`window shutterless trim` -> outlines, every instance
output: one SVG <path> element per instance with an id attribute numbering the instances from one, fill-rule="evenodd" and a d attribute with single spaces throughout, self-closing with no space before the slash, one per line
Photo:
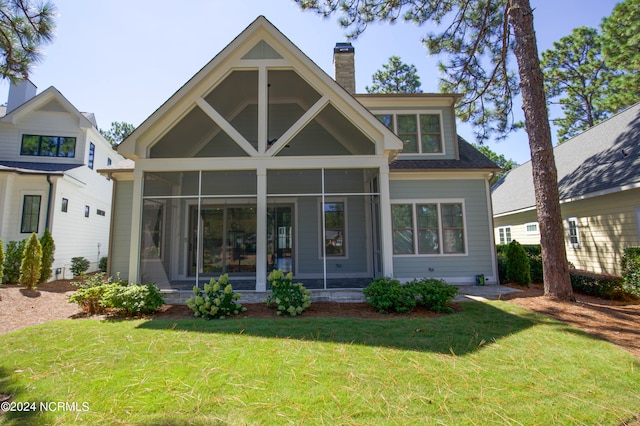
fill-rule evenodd
<path id="1" fill-rule="evenodd" d="M 23 203 L 21 225 L 21 233 L 30 233 L 34 232 L 38 234 L 39 230 L 40 211 L 42 196 L 40 195 L 24 195 L 23 199 Z M 35 207 L 34 202 L 37 198 L 37 207 Z M 34 213 L 34 206 L 36 211 Z"/>

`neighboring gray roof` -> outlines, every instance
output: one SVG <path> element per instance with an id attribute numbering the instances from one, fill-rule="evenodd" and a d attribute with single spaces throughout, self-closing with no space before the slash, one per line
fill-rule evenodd
<path id="1" fill-rule="evenodd" d="M 415 170 L 454 169 L 458 170 L 463 169 L 488 169 L 498 171 L 499 167 L 462 138 L 458 136 L 459 155 L 460 159 L 456 160 L 451 159 L 447 160 L 428 159 L 422 160 L 407 160 L 399 159 L 390 163 L 390 170 Z"/>
<path id="2" fill-rule="evenodd" d="M 555 147 L 554 154 L 558 175 L 558 184 L 561 200 L 572 199 L 603 191 L 615 190 L 627 185 L 640 183 L 640 102 L 624 111 L 587 130 L 581 134 Z M 508 172 L 492 189 L 493 209 L 496 215 L 535 207 L 535 201 L 530 161 Z"/>
<path id="3" fill-rule="evenodd" d="M 82 166 L 82 164 L 67 164 L 55 163 L 33 162 L 9 161 L 0 161 L 0 171 L 8 171 L 20 173 L 61 173 L 74 168 Z"/>

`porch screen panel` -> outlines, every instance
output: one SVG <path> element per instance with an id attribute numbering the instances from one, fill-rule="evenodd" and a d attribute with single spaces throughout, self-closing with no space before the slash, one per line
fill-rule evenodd
<path id="1" fill-rule="evenodd" d="M 322 170 L 311 169 L 309 170 L 267 170 L 267 194 L 272 195 L 314 194 L 317 195 L 322 193 Z"/>
<path id="2" fill-rule="evenodd" d="M 325 173 L 324 177 L 325 183 L 325 194 L 331 195 L 336 194 L 368 194 L 370 191 L 370 186 L 368 182 L 375 176 L 377 176 L 377 169 L 325 169 Z"/>
<path id="3" fill-rule="evenodd" d="M 238 171 L 202 171 L 202 177 L 201 196 L 209 196 L 222 195 L 239 197 L 242 196 L 255 196 L 257 192 L 257 183 L 255 170 L 242 170 Z"/>
<path id="4" fill-rule="evenodd" d="M 144 175 L 144 189 L 143 196 L 148 197 L 189 196 L 198 196 L 199 172 L 146 172 Z"/>

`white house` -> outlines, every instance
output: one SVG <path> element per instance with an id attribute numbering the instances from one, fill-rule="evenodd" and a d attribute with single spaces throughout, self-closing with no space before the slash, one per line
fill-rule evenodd
<path id="1" fill-rule="evenodd" d="M 83 256 L 91 262 L 90 270 L 97 270 L 100 258 L 108 254 L 112 191 L 113 182 L 98 173 L 97 169 L 106 167 L 123 159 L 99 133 L 93 114 L 81 113 L 54 86 L 36 95 L 36 87 L 28 80 L 10 87 L 8 104 L 0 110 L 0 237 L 4 242 L 24 240 L 34 231 L 40 238 L 48 227 L 56 245 L 52 278 L 71 278 L 70 263 L 72 257 Z"/>
<path id="2" fill-rule="evenodd" d="M 228 272 L 236 289 L 265 291 L 268 272 L 277 269 L 293 272 L 295 278 L 311 289 L 362 288 L 375 277 L 390 276 L 404 281 L 419 277 L 437 277 L 453 283 L 474 283 L 477 275 L 484 275 L 490 284 L 497 280 L 488 179 L 499 169 L 489 160 L 457 136 L 453 105 L 457 94 L 359 95 L 354 93 L 354 48 L 346 42 L 334 47 L 337 80 L 332 79 L 265 18 L 259 17 L 159 108 L 117 148 L 128 160 L 101 171 L 116 181 L 110 271 L 134 281 L 157 282 L 164 290 L 189 291 L 193 285 Z"/>

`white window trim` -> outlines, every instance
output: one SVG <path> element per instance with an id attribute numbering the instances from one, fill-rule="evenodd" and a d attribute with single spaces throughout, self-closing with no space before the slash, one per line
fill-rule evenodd
<path id="1" fill-rule="evenodd" d="M 412 215 L 414 238 L 414 254 L 393 254 L 393 257 L 415 258 L 416 257 L 463 257 L 469 255 L 468 240 L 468 229 L 466 220 L 467 218 L 466 208 L 464 199 L 394 199 L 390 202 L 391 206 L 398 204 L 407 204 L 412 205 Z M 439 229 L 440 253 L 436 254 L 432 253 L 426 254 L 422 254 L 418 253 L 417 222 L 416 205 L 423 204 L 438 204 L 438 221 Z M 461 204 L 463 213 L 463 241 L 465 250 L 464 253 L 444 253 L 443 246 L 443 232 L 441 204 Z"/>
<path id="2" fill-rule="evenodd" d="M 420 114 L 425 115 L 436 115 L 439 117 L 440 127 L 440 141 L 441 151 L 425 153 L 422 152 L 422 133 L 420 127 L 420 122 L 419 117 L 417 117 L 418 131 L 418 138 L 417 142 L 418 148 L 418 152 L 400 152 L 399 156 L 414 156 L 418 155 L 423 156 L 439 156 L 446 155 L 446 150 L 444 138 L 443 111 L 441 110 L 429 110 L 411 109 L 409 110 L 374 110 L 371 112 L 375 115 L 393 115 L 393 129 L 391 129 L 394 134 L 398 135 L 397 126 L 398 121 L 397 118 L 398 115 L 410 115 L 415 114 L 416 116 Z"/>
<path id="3" fill-rule="evenodd" d="M 344 203 L 344 233 L 343 237 L 344 245 L 344 256 L 334 256 L 326 255 L 327 259 L 349 260 L 349 249 L 350 241 L 348 233 L 348 205 L 346 197 L 325 197 L 324 202 L 325 204 L 332 203 Z M 318 201 L 319 216 L 320 220 L 318 222 L 319 228 L 318 232 L 319 238 L 318 259 L 322 261 L 324 252 L 323 248 L 325 243 L 323 230 L 324 216 L 324 208 L 321 198 Z"/>
<path id="4" fill-rule="evenodd" d="M 535 235 L 539 234 L 539 226 L 538 222 L 529 222 L 524 224 L 525 229 L 525 233 L 529 235 Z M 533 231 L 528 230 L 529 225 L 530 226 L 535 226 L 535 230 Z"/>
<path id="5" fill-rule="evenodd" d="M 504 245 L 509 244 L 512 240 L 513 242 L 512 231 L 512 226 L 510 225 L 505 225 L 507 226 L 502 226 L 498 227 L 498 240 L 499 244 L 503 244 Z M 502 231 L 505 237 L 504 239 L 506 241 L 503 243 L 501 238 L 500 235 L 501 231 Z M 509 231 L 509 241 L 507 241 L 506 232 L 507 228 Z"/>
<path id="6" fill-rule="evenodd" d="M 571 218 L 567 218 L 567 223 L 568 227 L 567 232 L 567 238 L 568 246 L 573 248 L 575 249 L 580 247 L 579 225 L 578 218 L 576 217 L 569 217 Z M 575 225 L 576 234 L 575 236 L 576 242 L 572 242 L 571 239 L 571 224 Z"/>

